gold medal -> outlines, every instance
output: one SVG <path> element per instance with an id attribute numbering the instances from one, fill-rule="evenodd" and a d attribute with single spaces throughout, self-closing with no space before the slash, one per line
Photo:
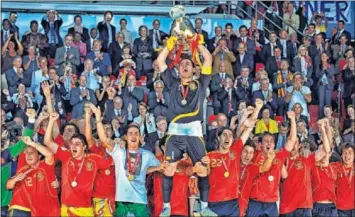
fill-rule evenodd
<path id="1" fill-rule="evenodd" d="M 71 186 L 75 188 L 76 186 L 77 188 L 77 184 L 78 185 L 76 181 L 72 181 L 71 184 Z"/>
<path id="2" fill-rule="evenodd" d="M 269 177 L 268 175 L 268 179 L 271 183 L 274 179 L 274 178 L 271 174 Z"/>
<path id="3" fill-rule="evenodd" d="M 187 103 L 186 99 L 182 99 L 181 102 L 182 105 L 186 105 Z"/>
<path id="4" fill-rule="evenodd" d="M 108 169 L 106 169 L 105 172 L 106 175 L 110 175 L 110 170 Z"/>
<path id="5" fill-rule="evenodd" d="M 134 175 L 130 174 L 128 176 L 128 180 L 130 181 L 134 180 Z"/>
<path id="6" fill-rule="evenodd" d="M 229 177 L 229 171 L 225 171 L 224 173 L 224 177 L 227 178 Z"/>

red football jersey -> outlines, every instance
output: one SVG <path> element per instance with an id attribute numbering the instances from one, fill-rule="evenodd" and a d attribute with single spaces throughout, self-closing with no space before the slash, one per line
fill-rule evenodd
<path id="1" fill-rule="evenodd" d="M 248 206 L 248 203 L 252 186 L 252 183 L 255 177 L 259 174 L 260 168 L 260 166 L 255 164 L 243 165 L 243 164 L 239 167 L 241 167 L 240 172 L 240 185 L 239 190 L 240 194 L 239 199 L 239 206 L 240 216 L 244 216 Z"/>
<path id="2" fill-rule="evenodd" d="M 173 186 L 171 194 L 171 215 L 184 216 L 188 216 L 188 187 L 189 177 L 186 173 L 187 170 L 192 167 L 192 163 L 190 159 L 189 161 L 181 161 L 181 163 L 178 163 L 176 171 L 173 178 Z M 159 216 L 163 209 L 162 181 L 163 175 L 159 172 L 155 172 L 154 175 L 154 216 Z M 157 159 L 162 162 L 164 160 L 164 156 L 157 156 Z"/>
<path id="3" fill-rule="evenodd" d="M 311 174 L 311 170 L 315 163 L 315 154 L 313 153 L 307 158 L 300 156 L 293 160 L 292 161 L 289 157 L 286 161 L 286 168 L 288 172 L 288 176 L 281 184 L 280 207 L 280 213 L 283 214 L 290 213 L 299 208 L 312 208 L 313 204 L 312 193 Z"/>
<path id="4" fill-rule="evenodd" d="M 290 153 L 284 148 L 279 151 L 276 151 L 276 155 L 272 163 L 271 167 L 268 171 L 261 174 L 254 179 L 250 198 L 263 202 L 277 202 L 279 198 L 279 188 L 281 176 L 281 170 L 285 160 L 289 157 Z M 257 151 L 255 163 L 261 166 L 267 158 L 261 151 Z"/>
<path id="5" fill-rule="evenodd" d="M 232 144 L 232 145 L 229 153 L 223 154 L 217 150 L 212 152 L 207 153 L 207 155 L 211 161 L 211 171 L 209 177 L 210 188 L 209 191 L 209 202 L 219 202 L 232 200 L 238 198 L 239 181 L 240 157 L 243 146 L 243 141 L 239 139 Z M 228 176 L 225 176 L 227 171 Z"/>
<path id="6" fill-rule="evenodd" d="M 62 189 L 61 198 L 62 203 L 68 206 L 77 207 L 91 207 L 91 199 L 93 191 L 94 182 L 96 178 L 97 172 L 100 169 L 105 169 L 110 168 L 112 164 L 112 158 L 105 159 L 98 155 L 94 154 L 87 154 L 84 160 L 77 160 L 72 158 L 70 151 L 69 151 L 63 147 L 57 149 L 56 157 L 62 162 L 62 181 L 61 185 Z M 82 169 L 79 175 L 78 172 L 83 161 Z M 76 186 L 72 186 L 75 179 Z M 101 186 L 104 188 L 107 186 Z"/>
<path id="7" fill-rule="evenodd" d="M 94 183 L 93 197 L 96 198 L 114 198 L 115 196 L 115 168 L 113 164 L 110 168 L 98 170 L 98 175 L 97 173 L 96 179 Z M 101 145 L 97 146 L 93 145 L 90 149 L 91 152 L 99 155 L 106 159 L 112 157 L 106 153 L 106 149 Z"/>
<path id="8" fill-rule="evenodd" d="M 25 185 L 28 175 L 25 179 L 19 182 L 17 182 L 13 190 L 13 194 L 10 205 L 9 204 L 10 209 L 12 208 L 24 210 L 30 212 L 31 210 L 30 198 L 26 189 Z M 17 173 L 15 174 L 24 173 L 25 173 L 31 169 L 27 166 L 23 166 L 25 167 L 19 168 L 17 169 Z"/>
<path id="9" fill-rule="evenodd" d="M 354 195 L 355 189 L 354 178 L 355 174 L 354 165 L 350 168 L 345 168 L 344 164 L 338 163 L 334 163 L 337 167 L 337 186 L 336 190 L 337 198 L 337 208 L 341 210 L 350 210 L 355 209 L 355 205 Z"/>
<path id="10" fill-rule="evenodd" d="M 316 166 L 312 167 L 312 181 L 313 201 L 314 203 L 320 201 L 331 201 L 336 204 L 336 191 L 335 193 L 336 187 L 337 173 L 337 169 L 335 165 L 331 163 L 328 167 L 324 167 Z"/>

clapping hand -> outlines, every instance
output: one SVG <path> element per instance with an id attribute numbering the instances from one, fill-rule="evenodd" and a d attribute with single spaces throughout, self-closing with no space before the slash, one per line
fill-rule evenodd
<path id="1" fill-rule="evenodd" d="M 43 93 L 47 99 L 48 96 L 50 99 L 51 95 L 50 90 L 51 88 L 47 81 L 43 81 L 45 82 L 42 82 L 41 87 L 43 91 Z"/>

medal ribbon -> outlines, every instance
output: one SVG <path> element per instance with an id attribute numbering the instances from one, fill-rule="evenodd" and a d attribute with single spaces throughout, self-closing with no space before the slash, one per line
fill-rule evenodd
<path id="1" fill-rule="evenodd" d="M 136 157 L 135 160 L 133 167 L 132 169 L 131 159 L 130 161 L 129 151 L 127 149 L 127 168 L 130 175 L 134 175 L 133 174 L 135 171 L 137 167 L 138 163 L 140 159 L 140 152 L 138 152 Z"/>
<path id="2" fill-rule="evenodd" d="M 85 154 L 80 164 L 79 170 L 78 170 L 77 174 L 73 180 L 73 182 L 75 182 L 77 178 L 80 174 L 82 170 L 83 166 L 86 156 Z M 74 170 L 75 168 L 75 162 L 74 164 Z"/>
<path id="3" fill-rule="evenodd" d="M 186 90 L 183 84 L 181 84 L 181 92 L 183 99 L 187 100 L 186 99 L 189 91 L 189 86 L 186 87 Z"/>
<path id="4" fill-rule="evenodd" d="M 344 164 L 342 167 L 344 174 L 344 175 L 347 179 L 349 187 L 350 186 L 352 181 L 353 175 L 354 166 L 351 167 L 349 173 L 347 173 Z"/>
<path id="5" fill-rule="evenodd" d="M 247 167 L 247 166 L 246 164 L 242 171 L 240 178 L 242 180 L 246 171 Z"/>
<path id="6" fill-rule="evenodd" d="M 228 161 L 228 167 L 226 164 L 222 156 L 221 159 L 221 160 L 224 168 L 226 172 L 229 172 L 228 168 L 229 166 L 230 161 Z"/>

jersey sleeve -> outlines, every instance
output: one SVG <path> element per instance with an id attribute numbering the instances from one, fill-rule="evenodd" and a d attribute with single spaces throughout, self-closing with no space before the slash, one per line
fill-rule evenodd
<path id="1" fill-rule="evenodd" d="M 211 77 L 213 76 L 209 75 L 201 74 L 199 81 L 200 81 L 202 89 L 205 91 L 209 85 L 211 80 Z"/>
<path id="2" fill-rule="evenodd" d="M 113 151 L 110 151 L 110 150 L 106 148 L 106 152 L 113 158 L 117 158 L 118 157 L 118 153 L 120 149 L 120 147 L 117 143 L 114 147 Z"/>
<path id="3" fill-rule="evenodd" d="M 282 162 L 283 165 L 285 163 L 286 159 L 290 156 L 290 152 L 285 149 L 287 148 L 283 147 L 280 152 L 276 153 L 276 157 Z"/>
<path id="4" fill-rule="evenodd" d="M 68 160 L 70 158 L 71 154 L 66 148 L 62 147 L 58 147 L 56 154 L 55 152 L 55 157 L 59 160 L 63 162 L 64 161 Z"/>
<path id="5" fill-rule="evenodd" d="M 95 158 L 96 163 L 98 167 L 98 169 L 106 169 L 110 167 L 111 167 L 112 163 L 113 163 L 112 158 L 108 157 L 110 158 L 103 158 L 102 156 L 96 155 Z"/>
<path id="6" fill-rule="evenodd" d="M 241 139 L 237 139 L 232 145 L 231 149 L 235 151 L 237 153 L 241 153 L 244 145 Z"/>

